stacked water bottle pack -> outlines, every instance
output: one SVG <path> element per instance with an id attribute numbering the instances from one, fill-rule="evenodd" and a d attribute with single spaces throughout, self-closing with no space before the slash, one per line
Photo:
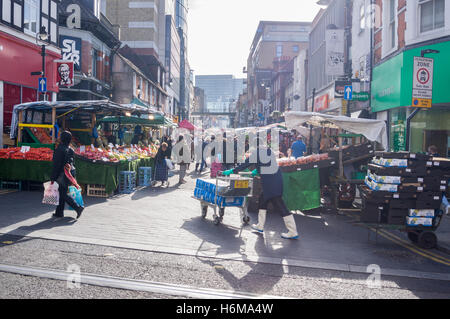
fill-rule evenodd
<path id="1" fill-rule="evenodd" d="M 197 179 L 196 183 L 196 187 L 194 191 L 194 197 L 195 197 L 209 203 L 217 205 L 221 207 L 241 207 L 244 203 L 245 197 L 241 196 L 223 196 L 230 192 L 230 183 L 225 181 L 217 181 L 217 188 L 215 179 Z"/>
<path id="2" fill-rule="evenodd" d="M 402 152 L 398 153 L 385 153 L 377 152 L 372 162 L 368 167 L 368 174 L 365 181 L 365 186 L 360 188 L 363 208 L 361 218 L 362 222 L 399 225 L 432 227 L 434 219 L 440 210 L 444 194 L 447 190 L 450 176 L 450 160 L 441 158 L 434 158 L 427 155 Z"/>

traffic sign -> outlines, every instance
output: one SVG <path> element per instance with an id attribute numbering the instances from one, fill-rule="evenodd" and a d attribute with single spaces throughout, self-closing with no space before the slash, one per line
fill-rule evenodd
<path id="1" fill-rule="evenodd" d="M 434 60 L 431 58 L 418 57 L 414 57 L 413 89 L 412 107 L 420 107 L 431 108 L 432 104 L 433 86 L 433 82 Z"/>
<path id="2" fill-rule="evenodd" d="M 369 99 L 369 92 L 356 92 L 352 94 L 353 96 L 353 100 L 360 101 L 368 101 Z"/>
<path id="3" fill-rule="evenodd" d="M 353 98 L 353 87 L 351 86 L 345 86 L 344 99 L 348 101 L 348 100 L 352 100 Z"/>
<path id="4" fill-rule="evenodd" d="M 335 83 L 335 98 L 343 98 L 345 93 L 345 87 L 347 86 L 351 86 L 352 84 L 352 82 L 348 80 L 336 80 Z"/>
<path id="5" fill-rule="evenodd" d="M 38 84 L 39 92 L 40 93 L 46 93 L 47 91 L 47 78 L 39 78 Z"/>

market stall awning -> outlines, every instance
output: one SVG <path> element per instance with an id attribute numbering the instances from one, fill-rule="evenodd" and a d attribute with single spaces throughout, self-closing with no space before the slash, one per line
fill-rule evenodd
<path id="1" fill-rule="evenodd" d="M 17 136 L 18 120 L 20 111 L 29 111 L 27 110 L 42 112 L 49 112 L 55 109 L 57 117 L 63 116 L 70 113 L 82 111 L 99 114 L 99 113 L 106 112 L 112 115 L 119 115 L 127 112 L 133 114 L 139 115 L 146 114 L 151 114 L 156 115 L 146 107 L 135 105 L 121 105 L 108 100 L 93 100 L 89 101 L 63 101 L 51 102 L 45 101 L 33 102 L 16 105 L 14 106 L 11 127 L 10 137 L 13 139 Z"/>
<path id="2" fill-rule="evenodd" d="M 285 114 L 287 129 L 296 129 L 304 124 L 307 124 L 318 127 L 323 127 L 340 128 L 351 133 L 360 134 L 364 136 L 371 141 L 380 143 L 386 150 L 388 146 L 386 123 L 381 120 L 358 119 L 342 116 L 336 116 L 318 113 L 306 112 L 289 112 Z"/>
<path id="3" fill-rule="evenodd" d="M 136 117 L 130 116 L 132 117 L 124 116 L 107 116 L 98 121 L 100 123 L 119 123 L 122 125 L 131 125 L 154 126 L 159 126 L 164 125 L 165 121 L 164 117 L 158 114 L 153 114 L 150 119 L 148 119 Z"/>
<path id="4" fill-rule="evenodd" d="M 183 120 L 183 121 L 179 123 L 179 128 L 182 128 L 187 129 L 191 131 L 193 131 L 197 129 L 194 125 L 187 120 Z"/>

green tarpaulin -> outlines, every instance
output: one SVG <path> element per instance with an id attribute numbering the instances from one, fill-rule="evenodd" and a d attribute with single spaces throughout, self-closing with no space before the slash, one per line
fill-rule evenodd
<path id="1" fill-rule="evenodd" d="M 107 193 L 111 194 L 118 188 L 118 179 L 120 171 L 135 171 L 138 176 L 139 167 L 154 167 L 154 159 L 140 159 L 133 161 L 126 161 L 118 163 L 104 163 L 100 162 L 94 163 L 77 158 L 74 163 L 77 174 L 76 178 L 79 184 L 89 184 L 104 185 Z M 0 180 L 9 181 L 22 181 L 47 182 L 50 178 L 52 167 L 52 162 L 21 160 L 0 159 Z"/>
<path id="2" fill-rule="evenodd" d="M 0 159 L 0 180 L 7 181 L 23 181 L 44 182 L 49 181 L 51 173 L 52 167 L 52 162 L 44 161 L 21 160 L 9 159 Z"/>
<path id="3" fill-rule="evenodd" d="M 293 211 L 296 210 L 306 211 L 320 207 L 320 191 L 319 168 L 315 169 L 288 173 L 283 173 L 283 198 L 289 210 Z"/>

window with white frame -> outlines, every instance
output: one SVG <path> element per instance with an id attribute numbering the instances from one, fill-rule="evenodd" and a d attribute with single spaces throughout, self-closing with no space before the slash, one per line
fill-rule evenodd
<path id="1" fill-rule="evenodd" d="M 276 55 L 277 57 L 281 57 L 283 53 L 283 46 L 281 45 L 277 45 L 276 48 Z"/>
<path id="2" fill-rule="evenodd" d="M 25 0 L 24 5 L 24 22 L 23 26 L 26 33 L 30 33 L 34 35 L 38 32 L 39 32 L 39 25 L 40 7 L 39 0 Z"/>
<path id="3" fill-rule="evenodd" d="M 359 16 L 360 24 L 360 32 L 364 31 L 366 24 L 366 18 L 365 5 L 363 2 L 360 7 L 360 18 Z"/>
<path id="4" fill-rule="evenodd" d="M 420 13 L 420 32 L 423 33 L 442 28 L 445 26 L 445 0 L 420 0 L 419 3 L 420 9 L 419 7 Z"/>
<path id="5" fill-rule="evenodd" d="M 397 30 L 396 25 L 396 0 L 390 0 L 389 7 L 389 30 L 390 48 L 392 49 L 396 47 L 396 34 Z"/>

